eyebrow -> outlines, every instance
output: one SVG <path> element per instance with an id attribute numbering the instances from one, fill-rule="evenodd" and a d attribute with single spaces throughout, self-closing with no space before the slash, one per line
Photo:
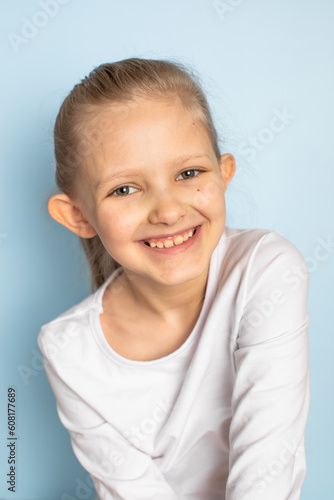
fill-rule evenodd
<path id="1" fill-rule="evenodd" d="M 128 169 L 126 170 L 121 170 L 112 174 L 105 178 L 97 182 L 95 186 L 95 190 L 99 189 L 109 182 L 114 179 L 119 179 L 138 176 L 142 174 L 142 171 L 138 169 Z M 209 155 L 205 153 L 200 154 L 188 155 L 183 155 L 173 160 L 171 163 L 174 167 L 180 166 L 190 160 L 203 158 L 210 159 Z"/>

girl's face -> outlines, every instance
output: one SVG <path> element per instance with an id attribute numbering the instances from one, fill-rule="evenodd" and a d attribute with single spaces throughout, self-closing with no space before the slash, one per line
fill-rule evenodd
<path id="1" fill-rule="evenodd" d="M 90 129 L 92 135 L 86 134 L 91 154 L 85 157 L 84 174 L 79 180 L 80 206 L 86 218 L 99 235 L 109 254 L 122 266 L 129 276 L 135 276 L 143 280 L 152 280 L 161 284 L 176 285 L 197 278 L 207 271 L 211 255 L 223 233 L 225 222 L 225 207 L 224 192 L 231 175 L 231 165 L 235 159 L 230 155 L 223 155 L 218 163 L 205 128 L 188 114 L 178 103 L 159 100 L 146 99 L 125 105 L 114 105 L 97 115 Z M 165 244 L 167 237 L 172 237 L 177 244 L 169 248 L 150 247 L 147 242 Z M 195 235 L 180 243 L 195 228 Z"/>

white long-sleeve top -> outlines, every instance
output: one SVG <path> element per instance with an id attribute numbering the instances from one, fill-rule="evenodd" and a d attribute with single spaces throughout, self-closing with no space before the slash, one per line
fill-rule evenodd
<path id="1" fill-rule="evenodd" d="M 200 314 L 191 334 L 180 348 L 165 357 L 150 361 L 130 360 L 115 352 L 108 343 L 102 331 L 99 315 L 103 312 L 102 297 L 107 285 L 124 270 L 119 267 L 96 292 L 41 328 L 37 342 L 43 354 L 46 372 L 56 399 L 59 418 L 69 432 L 74 453 L 84 468 L 90 473 L 100 499 L 149 500 L 299 500 L 306 473 L 304 439 L 310 400 L 310 378 L 308 358 L 308 326 L 311 319 L 307 311 L 308 272 L 305 260 L 295 246 L 280 233 L 263 229 L 240 230 L 226 227 L 211 257 L 205 297 Z"/>

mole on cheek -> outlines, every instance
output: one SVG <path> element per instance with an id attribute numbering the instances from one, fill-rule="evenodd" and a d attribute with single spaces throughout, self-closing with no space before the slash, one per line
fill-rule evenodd
<path id="1" fill-rule="evenodd" d="M 197 191 L 200 191 L 200 189 L 197 189 Z"/>

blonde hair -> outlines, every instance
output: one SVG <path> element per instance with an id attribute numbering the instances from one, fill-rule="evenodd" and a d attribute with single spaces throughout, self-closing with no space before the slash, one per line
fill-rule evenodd
<path id="1" fill-rule="evenodd" d="M 184 108 L 202 122 L 208 132 L 217 160 L 220 156 L 217 134 L 207 100 L 195 74 L 180 63 L 163 60 L 132 58 L 116 62 L 103 64 L 94 69 L 80 83 L 76 85 L 62 103 L 56 119 L 54 130 L 54 139 L 56 166 L 56 184 L 61 191 L 74 199 L 74 181 L 85 154 L 85 149 L 87 145 L 80 134 L 84 115 L 111 103 L 125 103 L 134 102 L 139 98 L 156 97 L 165 99 L 174 98 L 179 98 Z M 92 290 L 101 286 L 112 272 L 120 266 L 109 254 L 104 247 L 98 235 L 91 238 L 79 238 L 90 267 Z"/>

